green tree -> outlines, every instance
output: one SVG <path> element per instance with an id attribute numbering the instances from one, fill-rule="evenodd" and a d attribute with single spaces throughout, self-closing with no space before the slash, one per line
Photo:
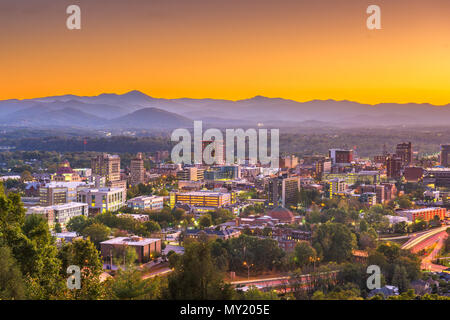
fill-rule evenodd
<path id="1" fill-rule="evenodd" d="M 18 300 L 25 299 L 25 283 L 23 279 L 22 274 L 19 267 L 18 268 L 17 262 L 13 256 L 11 250 L 5 246 L 1 246 L 0 249 L 0 300 Z"/>
<path id="2" fill-rule="evenodd" d="M 67 230 L 71 231 L 76 232 L 80 235 L 84 229 L 93 222 L 85 216 L 83 215 L 79 215 L 81 216 L 76 216 L 70 219 L 67 224 L 66 226 Z"/>
<path id="3" fill-rule="evenodd" d="M 60 223 L 56 222 L 58 223 L 55 223 L 54 227 L 54 231 L 57 233 L 61 233 L 62 232 L 62 228 Z"/>
<path id="4" fill-rule="evenodd" d="M 205 214 L 201 216 L 199 220 L 199 225 L 204 228 L 208 227 L 212 225 L 212 220 L 211 215 L 207 214 Z"/>
<path id="5" fill-rule="evenodd" d="M 342 262 L 350 258 L 352 254 L 352 250 L 356 247 L 356 237 L 344 224 L 327 222 L 327 223 L 320 225 L 315 231 L 312 238 L 313 244 L 317 245 L 322 253 L 325 260 L 330 261 Z"/>
<path id="6" fill-rule="evenodd" d="M 111 232 L 110 228 L 100 223 L 95 223 L 93 224 L 88 226 L 82 231 L 82 235 L 85 237 L 89 237 L 91 241 L 95 244 L 97 248 L 99 248 L 100 242 L 107 240 Z"/>
<path id="7" fill-rule="evenodd" d="M 305 241 L 301 241 L 296 245 L 294 253 L 294 258 L 295 264 L 302 268 L 307 265 L 311 264 L 312 258 L 313 260 L 316 256 L 316 252 L 314 248 L 307 242 Z"/>
<path id="8" fill-rule="evenodd" d="M 175 271 L 168 277 L 168 286 L 165 296 L 170 299 L 192 299 L 196 300 L 215 299 L 225 299 L 229 298 L 233 291 L 230 287 L 224 284 L 222 279 L 223 275 L 216 267 L 211 254 L 211 243 L 207 241 L 193 241 L 186 244 L 184 255 L 174 260 L 175 264 Z"/>

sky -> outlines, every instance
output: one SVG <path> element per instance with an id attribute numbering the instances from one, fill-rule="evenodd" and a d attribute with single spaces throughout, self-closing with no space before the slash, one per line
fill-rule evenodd
<path id="1" fill-rule="evenodd" d="M 123 93 L 133 90 L 139 90 L 154 97 L 169 98 L 214 98 L 238 100 L 259 95 L 305 101 L 317 99 L 349 100 L 372 104 L 384 102 L 450 104 L 450 1 L 446 0 L 313 0 L 77 0 L 0 0 L 0 99 L 22 99 L 63 94 L 94 95 L 102 93 Z M 67 30 L 66 25 L 66 7 L 75 3 L 81 7 L 81 30 Z M 381 30 L 368 30 L 366 26 L 367 7 L 372 4 L 381 6 Z"/>

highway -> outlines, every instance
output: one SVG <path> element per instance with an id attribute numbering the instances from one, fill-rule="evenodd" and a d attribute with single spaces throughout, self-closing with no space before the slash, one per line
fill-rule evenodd
<path id="1" fill-rule="evenodd" d="M 411 237 L 409 241 L 402 245 L 401 249 L 409 250 L 420 244 L 421 242 L 426 240 L 426 239 L 431 237 L 446 230 L 449 226 L 443 226 L 423 233 L 419 233 Z"/>

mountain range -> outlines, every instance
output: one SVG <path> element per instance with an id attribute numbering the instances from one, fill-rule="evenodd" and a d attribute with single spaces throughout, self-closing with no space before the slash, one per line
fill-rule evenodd
<path id="1" fill-rule="evenodd" d="M 104 129 L 168 129 L 192 126 L 194 120 L 201 120 L 208 125 L 220 127 L 254 127 L 258 124 L 271 127 L 318 127 L 325 126 L 338 127 L 419 126 L 427 126 L 448 125 L 450 118 L 450 105 L 440 106 L 412 103 L 404 104 L 386 103 L 374 105 L 363 104 L 351 101 L 315 100 L 307 102 L 299 102 L 287 99 L 258 96 L 248 99 L 235 101 L 215 99 L 192 99 L 188 98 L 172 99 L 155 98 L 138 91 L 132 91 L 121 95 L 115 94 L 101 94 L 93 97 L 70 95 L 56 96 L 22 100 L 13 99 L 0 101 L 0 125 L 26 127 L 62 127 Z"/>

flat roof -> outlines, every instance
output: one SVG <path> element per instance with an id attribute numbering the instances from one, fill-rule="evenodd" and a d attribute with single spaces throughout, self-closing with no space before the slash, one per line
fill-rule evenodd
<path id="1" fill-rule="evenodd" d="M 101 244 L 122 245 L 138 246 L 147 245 L 161 240 L 162 239 L 154 238 L 141 238 L 137 237 L 141 240 L 133 241 L 131 237 L 118 237 L 113 239 L 112 239 L 101 242 Z"/>
<path id="2" fill-rule="evenodd" d="M 213 191 L 194 191 L 192 192 L 182 193 L 178 193 L 178 195 L 182 195 L 197 196 L 215 196 L 228 195 L 231 193 L 225 193 Z"/>

